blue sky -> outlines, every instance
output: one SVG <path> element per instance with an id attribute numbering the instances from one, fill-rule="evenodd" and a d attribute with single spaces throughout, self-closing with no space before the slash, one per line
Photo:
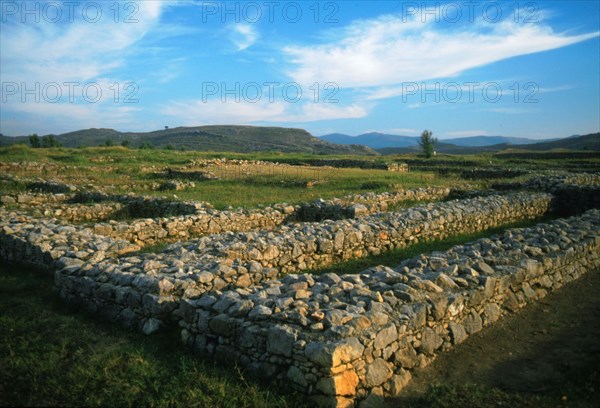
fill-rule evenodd
<path id="1" fill-rule="evenodd" d="M 61 133 L 89 127 L 103 127 L 126 131 L 150 131 L 168 127 L 219 124 L 246 124 L 305 128 L 315 135 L 337 132 L 354 135 L 373 131 L 416 136 L 426 127 L 441 139 L 475 135 L 498 135 L 541 138 L 598 132 L 600 128 L 600 1 L 433 2 L 411 1 L 304 1 L 209 2 L 191 1 L 110 1 L 30 2 L 1 0 L 0 58 L 1 66 L 0 134 L 11 135 Z"/>

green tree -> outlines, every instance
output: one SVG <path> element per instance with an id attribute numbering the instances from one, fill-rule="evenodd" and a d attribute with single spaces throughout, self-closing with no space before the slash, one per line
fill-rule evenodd
<path id="1" fill-rule="evenodd" d="M 41 144 L 40 139 L 38 135 L 34 133 L 35 134 L 30 135 L 29 138 L 29 142 L 32 148 L 40 148 L 41 146 Z"/>
<path id="2" fill-rule="evenodd" d="M 140 145 L 140 149 L 154 149 L 154 146 L 149 142 L 145 142 Z"/>
<path id="3" fill-rule="evenodd" d="M 111 139 L 107 139 L 104 144 L 104 146 L 109 147 L 115 146 L 114 145 L 114 143 Z"/>
<path id="4" fill-rule="evenodd" d="M 131 144 L 130 140 L 124 140 L 121 142 L 121 146 L 128 148 L 129 148 Z"/>
<path id="5" fill-rule="evenodd" d="M 435 146 L 437 143 L 437 139 L 432 136 L 434 133 L 428 130 L 424 130 L 420 137 L 419 143 L 426 158 L 430 158 L 435 152 Z"/>
<path id="6" fill-rule="evenodd" d="M 62 146 L 60 142 L 52 135 L 48 135 L 41 138 L 41 147 L 47 148 L 60 147 Z"/>

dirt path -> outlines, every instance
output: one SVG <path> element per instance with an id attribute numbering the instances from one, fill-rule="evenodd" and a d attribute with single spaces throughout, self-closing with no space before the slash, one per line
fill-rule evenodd
<path id="1" fill-rule="evenodd" d="M 416 372 L 412 382 L 404 391 L 401 400 L 389 401 L 394 405 L 400 405 L 404 402 L 414 401 L 428 391 L 431 385 L 454 387 L 472 383 L 482 389 L 496 388 L 508 393 L 542 398 L 547 402 L 570 406 L 600 406 L 600 272 L 596 271 L 585 276 L 553 293 L 540 301 L 523 309 L 518 314 L 507 317 L 495 325 L 471 337 L 464 343 L 439 357 L 430 366 Z"/>

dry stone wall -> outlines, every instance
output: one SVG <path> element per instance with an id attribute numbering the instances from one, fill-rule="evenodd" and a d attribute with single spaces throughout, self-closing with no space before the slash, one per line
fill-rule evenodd
<path id="1" fill-rule="evenodd" d="M 78 187 L 74 185 L 50 180 L 37 180 L 39 181 L 34 181 L 27 184 L 27 188 L 31 190 L 46 193 L 55 193 L 53 194 L 62 193 L 70 193 L 78 191 Z"/>
<path id="2" fill-rule="evenodd" d="M 14 263 L 29 263 L 48 270 L 60 269 L 65 265 L 81 265 L 85 262 L 96 263 L 108 257 L 113 257 L 141 249 L 125 240 L 117 240 L 104 236 L 93 234 L 89 229 L 75 226 L 68 225 L 65 220 L 49 219 L 40 219 L 13 212 L 0 208 L 0 259 Z"/>
<path id="3" fill-rule="evenodd" d="M 525 189 L 531 191 L 543 191 L 552 193 L 554 196 L 552 212 L 558 215 L 568 215 L 579 214 L 589 209 L 600 208 L 600 174 L 594 173 L 583 173 L 579 174 L 568 174 L 534 177 L 523 183 L 510 183 L 493 185 L 493 187 L 499 190 L 506 190 Z"/>
<path id="4" fill-rule="evenodd" d="M 256 286 L 227 291 L 215 291 L 197 300 L 183 300 L 177 310 L 182 319 L 182 342 L 204 353 L 221 356 L 229 360 L 234 357 L 251 371 L 292 386 L 311 396 L 315 403 L 326 406 L 348 406 L 359 399 L 366 405 L 377 404 L 383 397 L 397 395 L 410 379 L 412 368 L 426 366 L 439 353 L 463 341 L 470 335 L 493 323 L 507 313 L 512 313 L 587 272 L 600 268 L 600 211 L 592 210 L 581 216 L 525 229 L 510 230 L 503 234 L 429 256 L 420 256 L 405 262 L 397 268 L 375 267 L 356 275 L 291 275 Z"/>
<path id="5" fill-rule="evenodd" d="M 427 201 L 447 198 L 451 193 L 450 188 L 438 187 L 430 187 L 410 190 L 403 190 L 396 192 L 375 194 L 377 193 L 353 194 L 338 199 L 328 200 L 317 200 L 313 202 L 301 204 L 297 210 L 295 216 L 296 220 L 307 221 L 318 221 L 326 219 L 331 219 L 354 218 L 375 213 L 388 211 L 389 207 L 402 202 L 411 201 Z"/>
<path id="6" fill-rule="evenodd" d="M 110 314 L 110 318 L 142 329 L 147 333 L 177 321 L 178 304 L 184 299 L 201 299 L 207 292 L 232 288 L 248 288 L 267 280 L 275 279 L 287 273 L 406 245 L 421 239 L 439 238 L 451 233 L 473 231 L 524 217 L 541 215 L 549 208 L 550 196 L 542 194 L 533 195 L 519 194 L 503 197 L 499 196 L 434 204 L 401 212 L 333 222 L 299 224 L 294 229 L 286 227 L 276 232 L 264 231 L 244 234 L 224 233 L 173 246 L 158 254 L 149 253 L 131 257 L 116 258 L 108 253 L 131 251 L 136 248 L 125 241 L 117 241 L 101 236 L 104 252 L 93 258 L 78 248 L 93 245 L 97 235 L 81 227 L 63 227 L 47 222 L 40 233 L 33 220 L 9 214 L 1 218 L 8 220 L 0 237 L 0 241 L 11 243 L 3 246 L 2 255 L 13 261 L 34 259 L 21 256 L 40 250 L 44 255 L 44 263 L 50 266 L 56 262 L 69 266 L 56 272 L 55 282 L 61 296 L 67 300 L 81 304 L 94 312 L 102 310 Z M 18 242 L 23 248 L 16 250 L 14 242 Z"/>
<path id="7" fill-rule="evenodd" d="M 600 185 L 591 185 L 587 186 L 575 185 L 566 185 L 562 187 L 555 189 L 553 194 L 555 196 L 553 212 L 560 215 L 575 214 L 581 213 L 589 209 L 600 208 Z"/>
<path id="8" fill-rule="evenodd" d="M 600 211 L 592 210 L 579 217 L 525 229 L 511 230 L 502 235 L 405 261 L 396 268 L 374 267 L 354 275 L 294 274 L 304 269 L 410 244 L 419 240 L 439 238 L 451 234 L 475 231 L 515 220 L 542 215 L 552 208 L 552 196 L 542 193 L 517 193 L 430 204 L 394 213 L 369 215 L 360 218 L 282 226 L 278 230 L 243 233 L 227 232 L 173 245 L 160 254 L 123 255 L 140 248 L 128 242 L 97 234 L 82 226 L 71 226 L 58 219 L 42 220 L 0 207 L 0 256 L 4 261 L 34 263 L 54 272 L 56 290 L 62 299 L 79 304 L 94 313 L 147 333 L 168 327 L 180 328 L 183 342 L 201 352 L 236 358 L 252 372 L 292 385 L 322 406 L 346 406 L 360 400 L 375 404 L 381 397 L 396 395 L 411 378 L 411 369 L 428 364 L 435 356 L 500 318 L 600 265 Z"/>
<path id="9" fill-rule="evenodd" d="M 96 192 L 80 192 L 76 194 L 19 194 L 2 196 L 2 203 L 25 208 L 40 207 L 39 211 L 33 211 L 32 216 L 59 217 L 72 222 L 98 222 L 116 218 L 145 217 L 128 222 L 113 220 L 96 224 L 93 228 L 95 233 L 116 238 L 123 238 L 141 246 L 151 245 L 159 242 L 172 242 L 185 240 L 191 237 L 228 231 L 247 231 L 257 229 L 272 229 L 284 223 L 333 219 L 355 218 L 378 212 L 387 211 L 390 206 L 403 201 L 424 201 L 445 198 L 450 194 L 450 189 L 433 187 L 378 194 L 370 193 L 349 195 L 339 199 L 323 200 L 297 205 L 280 204 L 262 209 L 245 210 L 241 209 L 220 211 L 212 209 L 209 203 L 187 202 L 178 201 L 157 197 L 145 197 L 129 195 L 115 195 Z"/>
<path id="10" fill-rule="evenodd" d="M 17 205 L 25 207 L 28 206 L 39 206 L 67 202 L 73 195 L 59 194 L 39 194 L 19 193 L 17 194 L 5 194 L 0 197 L 0 202 L 5 205 Z"/>
<path id="11" fill-rule="evenodd" d="M 600 174 L 596 173 L 583 173 L 579 174 L 562 174 L 539 176 L 535 176 L 524 182 L 520 183 L 501 183 L 495 184 L 491 187 L 498 190 L 509 190 L 524 189 L 538 191 L 550 192 L 550 193 L 568 186 L 596 186 L 600 185 Z"/>
<path id="12" fill-rule="evenodd" d="M 199 209 L 192 215 L 188 215 L 164 218 L 155 218 L 139 219 L 128 223 L 112 221 L 96 224 L 93 228 L 96 233 L 116 238 L 120 237 L 141 246 L 151 245 L 160 242 L 173 242 L 186 240 L 194 236 L 219 233 L 223 231 L 246 231 L 254 229 L 271 229 L 283 223 L 294 211 L 294 206 L 280 206 L 280 209 L 268 207 L 262 210 L 247 210 L 241 209 L 230 211 L 220 211 L 207 208 Z"/>
<path id="13" fill-rule="evenodd" d="M 464 170 L 460 171 L 461 178 L 469 180 L 484 180 L 508 178 L 514 178 L 531 173 L 531 171 L 520 169 L 489 168 L 472 168 L 474 169 Z"/>
<path id="14" fill-rule="evenodd" d="M 435 240 L 462 233 L 472 233 L 519 220 L 537 218 L 547 213 L 551 204 L 551 196 L 543 193 L 534 194 L 520 193 L 503 196 L 494 196 L 430 204 L 398 212 L 382 213 L 355 219 L 333 221 L 327 220 L 320 223 L 301 223 L 281 227 L 274 232 L 262 231 L 236 234 L 230 233 L 214 236 L 202 237 L 185 244 L 186 249 L 202 254 L 206 253 L 224 258 L 240 259 L 246 261 L 256 261 L 269 268 L 277 268 L 286 274 L 321 267 L 345 260 L 378 254 L 384 251 L 401 248 L 423 240 Z"/>

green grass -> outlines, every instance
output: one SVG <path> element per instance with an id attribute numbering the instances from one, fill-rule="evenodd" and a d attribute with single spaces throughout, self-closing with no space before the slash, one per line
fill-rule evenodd
<path id="1" fill-rule="evenodd" d="M 400 173 L 352 168 L 344 169 L 321 167 L 297 167 L 277 166 L 251 167 L 241 171 L 237 169 L 210 169 L 222 178 L 217 181 L 196 182 L 196 187 L 180 191 L 149 191 L 149 183 L 162 183 L 166 179 L 154 176 L 166 167 L 178 169 L 196 159 L 224 157 L 232 159 L 261 160 L 285 163 L 309 163 L 313 160 L 328 159 L 352 159 L 374 161 L 408 161 L 416 159 L 425 164 L 429 161 L 412 155 L 378 157 L 350 156 L 325 156 L 306 154 L 285 154 L 269 152 L 247 154 L 210 152 L 178 151 L 160 149 L 150 150 L 129 149 L 121 147 L 31 149 L 24 146 L 0 147 L 0 162 L 32 161 L 57 164 L 61 166 L 56 174 L 26 173 L 17 170 L 17 175 L 32 178 L 39 177 L 56 179 L 71 183 L 96 185 L 110 193 L 134 193 L 173 197 L 174 193 L 179 199 L 208 201 L 218 209 L 232 207 L 254 208 L 281 202 L 296 203 L 314 200 L 318 198 L 328 199 L 353 193 L 390 191 L 431 186 L 454 186 L 466 183 L 455 176 L 444 176 L 435 172 L 411 171 L 407 173 Z M 439 169 L 443 169 L 445 164 L 475 163 L 479 167 L 515 167 L 514 159 L 499 159 L 489 154 L 460 156 L 454 155 L 439 155 L 432 159 Z M 575 165 L 573 160 L 557 160 L 548 161 L 524 160 L 517 166 L 535 169 L 558 169 Z M 468 181 L 475 188 L 489 187 L 493 183 L 522 181 L 530 176 L 523 176 L 518 178 L 508 179 Z M 4 184 L 2 189 L 8 193 L 17 191 L 18 186 Z M 578 161 L 583 165 L 598 163 L 600 160 L 584 159 Z M 305 188 L 306 181 L 319 180 L 313 188 Z M 141 167 L 155 166 L 155 170 L 142 171 Z M 460 168 L 469 169 L 472 165 L 463 164 Z"/>
<path id="2" fill-rule="evenodd" d="M 509 223 L 482 231 L 469 234 L 463 234 L 452 236 L 440 241 L 422 241 L 416 244 L 411 245 L 405 248 L 384 252 L 379 255 L 374 255 L 335 264 L 331 266 L 308 271 L 307 273 L 321 274 L 326 273 L 349 274 L 354 274 L 359 273 L 372 266 L 379 265 L 394 267 L 398 265 L 403 261 L 422 254 L 430 253 L 436 251 L 445 251 L 457 245 L 463 245 L 469 242 L 501 233 L 510 228 L 525 228 L 540 223 L 549 221 L 552 218 L 546 217 L 542 217 L 534 220 L 524 220 L 517 222 Z"/>
<path id="3" fill-rule="evenodd" d="M 0 149 L 0 162 L 33 161 L 61 165 L 56 174 L 16 171 L 18 176 L 31 178 L 42 177 L 82 185 L 95 185 L 111 193 L 131 193 L 158 196 L 176 196 L 183 200 L 209 201 L 216 209 L 231 207 L 253 208 L 284 202 L 292 204 L 315 200 L 319 198 L 329 199 L 355 193 L 391 191 L 429 186 L 451 186 L 457 184 L 457 179 L 449 177 L 441 177 L 425 172 L 396 173 L 383 170 L 366 170 L 354 168 L 296 167 L 270 165 L 264 166 L 251 166 L 243 170 L 208 169 L 222 176 L 220 180 L 210 181 L 195 181 L 196 187 L 178 191 L 152 191 L 148 188 L 151 183 L 160 183 L 168 179 L 155 176 L 165 167 L 180 168 L 194 159 L 219 157 L 294 162 L 318 158 L 345 158 L 336 156 L 297 155 L 279 155 L 274 153 L 250 154 L 185 152 L 162 150 L 136 150 L 119 147 L 70 149 L 65 148 L 41 149 L 17 148 L 13 146 Z M 16 186 L 7 184 L 4 190 L 8 193 L 17 191 Z M 306 188 L 306 182 L 318 180 L 314 188 Z M 143 172 L 139 168 L 155 166 L 155 171 Z"/>
<path id="4" fill-rule="evenodd" d="M 246 379 L 234 365 L 225 365 L 205 361 L 186 351 L 177 338 L 171 335 L 143 336 L 94 319 L 59 302 L 52 293 L 52 277 L 32 270 L 14 267 L 3 267 L 0 276 L 0 406 L 147 406 L 158 407 L 169 406 L 202 407 L 291 407 L 303 405 L 301 399 L 293 395 L 283 396 L 266 387 Z"/>

